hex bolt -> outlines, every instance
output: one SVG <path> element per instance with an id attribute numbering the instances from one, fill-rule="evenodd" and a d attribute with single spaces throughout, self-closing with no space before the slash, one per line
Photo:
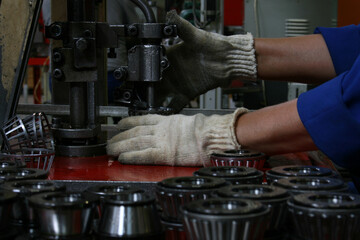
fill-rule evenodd
<path id="1" fill-rule="evenodd" d="M 63 77 L 63 73 L 61 69 L 57 68 L 53 70 L 53 75 L 54 79 L 59 80 L 61 80 Z"/>
<path id="2" fill-rule="evenodd" d="M 84 38 L 79 38 L 76 42 L 75 44 L 77 49 L 81 51 L 83 51 L 87 49 L 88 45 L 87 40 Z"/>
<path id="3" fill-rule="evenodd" d="M 165 26 L 163 30 L 164 35 L 167 36 L 171 36 L 172 35 L 174 31 L 172 26 Z"/>
<path id="4" fill-rule="evenodd" d="M 134 25 L 130 25 L 128 28 L 128 34 L 131 36 L 136 36 L 138 34 L 138 30 L 136 26 Z"/>
<path id="5" fill-rule="evenodd" d="M 126 100 L 130 100 L 132 95 L 131 92 L 127 91 L 126 90 L 123 94 L 123 99 Z"/>
<path id="6" fill-rule="evenodd" d="M 57 51 L 56 50 L 53 54 L 53 62 L 56 63 L 61 63 L 62 59 L 63 58 L 61 53 Z"/>
<path id="7" fill-rule="evenodd" d="M 93 36 L 93 34 L 91 30 L 88 29 L 84 31 L 84 36 L 88 38 L 89 38 Z"/>
<path id="8" fill-rule="evenodd" d="M 163 60 L 162 59 L 160 63 L 161 67 L 165 68 L 168 67 L 169 62 L 168 61 L 165 57 Z"/>
<path id="9" fill-rule="evenodd" d="M 52 24 L 50 28 L 50 31 L 51 35 L 53 38 L 57 38 L 61 37 L 62 33 L 62 26 L 60 24 L 56 23 L 54 24 Z"/>
<path id="10" fill-rule="evenodd" d="M 118 80 L 125 80 L 126 76 L 127 76 L 127 72 L 126 68 L 122 67 L 118 67 L 120 68 L 115 69 L 113 73 L 114 78 Z"/>

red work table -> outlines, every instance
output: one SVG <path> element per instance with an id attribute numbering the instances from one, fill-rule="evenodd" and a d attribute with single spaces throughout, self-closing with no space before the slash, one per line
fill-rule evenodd
<path id="1" fill-rule="evenodd" d="M 74 158 L 68 157 L 55 157 L 49 176 L 49 180 L 71 180 L 112 181 L 157 182 L 170 177 L 190 176 L 200 167 L 179 167 L 163 166 L 141 165 L 124 165 L 113 159 L 108 156 L 100 156 L 98 157 L 78 157 Z M 311 160 L 306 153 L 295 153 L 270 157 L 266 163 L 265 170 L 275 166 L 288 165 L 315 165 L 329 167 L 326 163 L 320 164 Z"/>
<path id="2" fill-rule="evenodd" d="M 55 157 L 52 167 L 49 174 L 49 180 L 78 180 L 113 181 L 157 182 L 167 178 L 181 176 L 191 176 L 193 172 L 200 168 L 190 167 L 153 166 L 151 165 L 124 165 L 113 159 L 108 156 L 101 156 L 97 157 L 79 157 L 75 158 L 63 157 Z"/>

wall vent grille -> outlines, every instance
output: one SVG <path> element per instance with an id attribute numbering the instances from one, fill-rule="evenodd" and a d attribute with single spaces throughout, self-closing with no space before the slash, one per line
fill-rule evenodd
<path id="1" fill-rule="evenodd" d="M 309 21 L 306 19 L 286 19 L 285 22 L 285 36 L 288 37 L 292 37 L 305 35 L 310 34 L 309 29 Z"/>

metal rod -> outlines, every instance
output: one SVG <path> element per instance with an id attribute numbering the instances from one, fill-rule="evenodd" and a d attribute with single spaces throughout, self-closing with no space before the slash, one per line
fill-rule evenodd
<path id="1" fill-rule="evenodd" d="M 131 0 L 132 2 L 138 6 L 143 13 L 144 13 L 145 17 L 147 23 L 155 23 L 156 21 L 156 19 L 154 13 L 151 8 L 146 2 L 147 1 L 137 0 Z"/>
<path id="2" fill-rule="evenodd" d="M 155 107 L 155 103 L 154 99 L 155 97 L 155 93 L 154 84 L 150 82 L 147 87 L 147 97 L 148 107 Z"/>
<path id="3" fill-rule="evenodd" d="M 70 112 L 70 108 L 69 105 L 64 105 L 42 104 L 19 104 L 17 110 L 17 114 L 32 114 L 36 112 L 43 112 L 49 115 L 68 116 Z M 98 106 L 99 116 L 102 117 L 128 117 L 128 107 L 110 106 Z M 232 113 L 235 109 L 222 109 L 210 110 L 194 108 L 193 109 L 185 108 L 179 113 L 186 115 L 193 115 L 199 113 L 206 115 L 218 114 L 220 115 Z"/>
<path id="4" fill-rule="evenodd" d="M 86 103 L 87 95 L 87 83 L 71 83 L 70 86 L 70 124 L 72 128 L 85 128 L 87 124 L 86 125 L 87 109 L 87 101 Z"/>

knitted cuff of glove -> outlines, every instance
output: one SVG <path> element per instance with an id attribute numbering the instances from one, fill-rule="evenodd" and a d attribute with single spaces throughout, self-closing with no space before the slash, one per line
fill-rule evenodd
<path id="1" fill-rule="evenodd" d="M 200 152 L 202 156 L 202 161 L 204 162 L 208 160 L 210 155 L 217 152 L 220 152 L 229 150 L 240 149 L 241 145 L 237 142 L 236 133 L 236 122 L 237 118 L 248 111 L 246 108 L 237 108 L 234 113 L 228 115 L 220 116 L 219 115 L 208 118 L 208 123 L 206 124 L 210 127 L 205 127 L 202 132 L 201 145 Z"/>
<path id="2" fill-rule="evenodd" d="M 242 146 L 238 143 L 236 135 L 236 123 L 238 118 L 242 115 L 248 112 L 249 112 L 249 110 L 245 108 L 237 108 L 233 114 L 233 117 L 231 125 L 231 130 L 230 128 L 231 136 L 232 140 L 236 148 L 236 149 L 240 149 L 241 147 Z"/>
<path id="3" fill-rule="evenodd" d="M 230 44 L 230 48 L 226 50 L 227 54 L 226 61 L 226 65 L 228 68 L 230 79 L 236 79 L 256 81 L 257 79 L 257 65 L 254 46 L 254 39 L 251 33 L 248 33 L 244 35 L 235 35 L 227 37 Z"/>

